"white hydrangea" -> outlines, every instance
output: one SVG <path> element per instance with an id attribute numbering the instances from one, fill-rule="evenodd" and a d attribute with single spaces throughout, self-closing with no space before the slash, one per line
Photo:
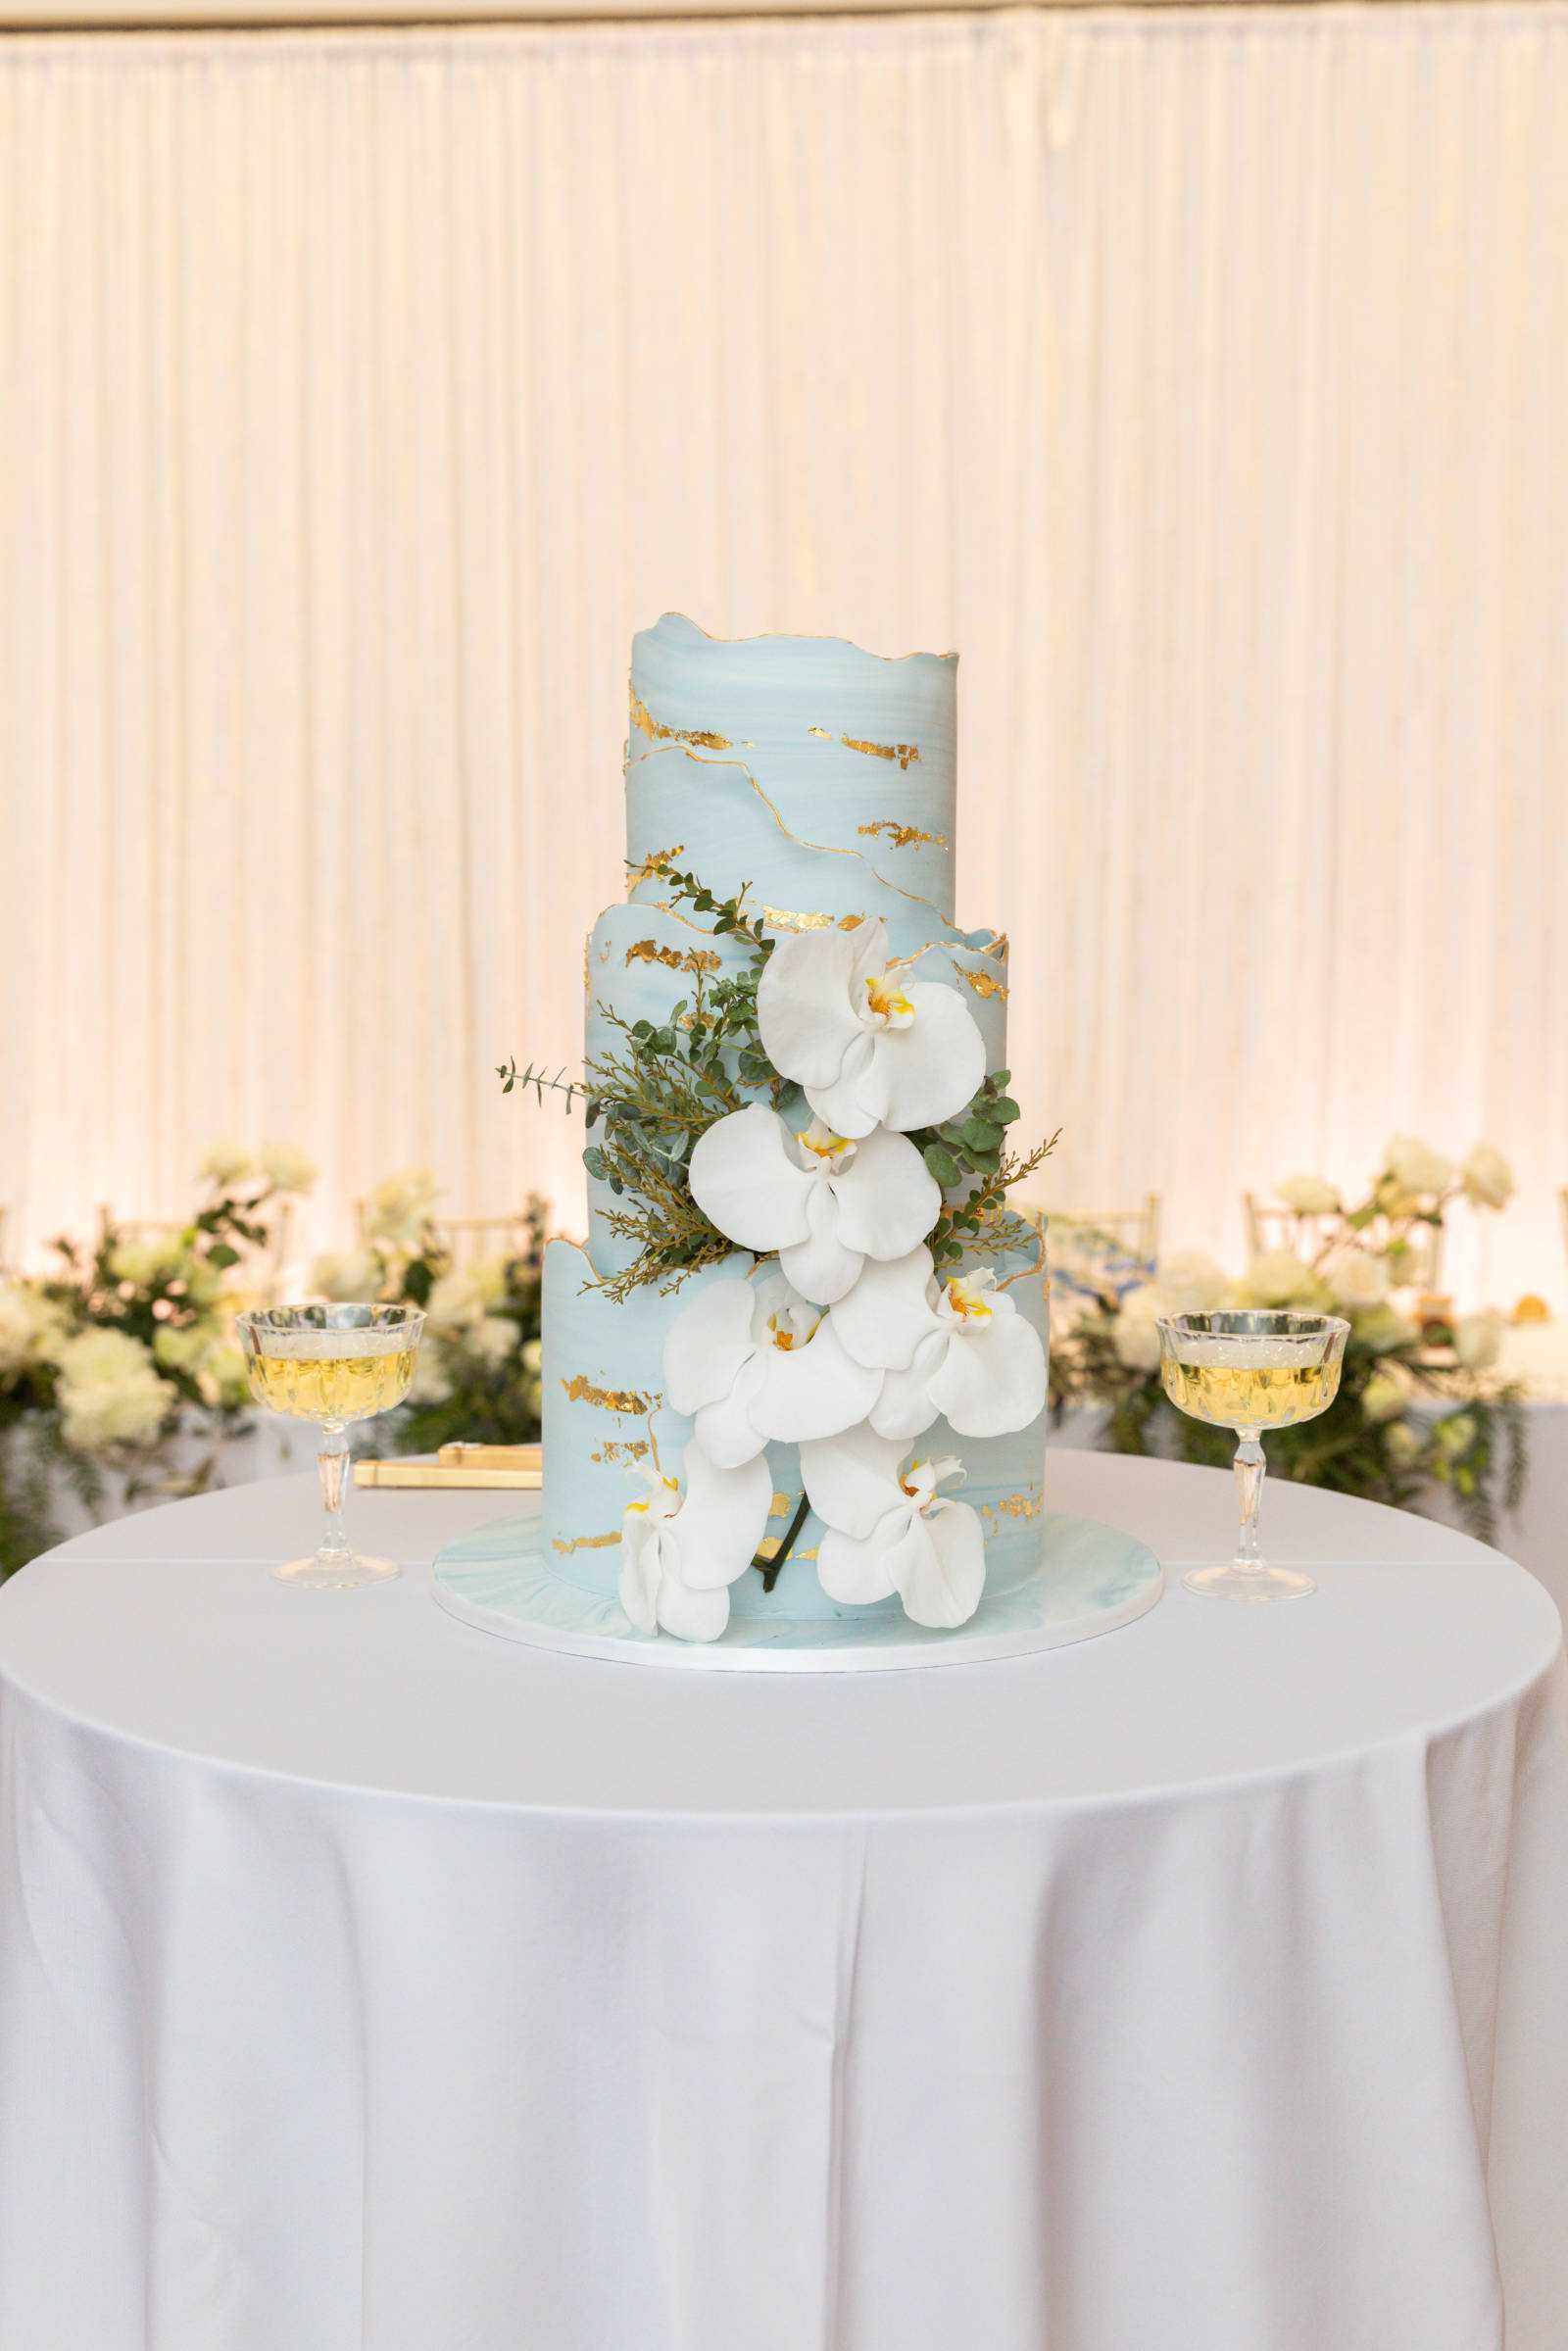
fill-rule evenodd
<path id="1" fill-rule="evenodd" d="M 1382 1304 L 1387 1298 L 1390 1285 L 1388 1266 L 1382 1258 L 1365 1250 L 1348 1247 L 1335 1252 L 1323 1268 L 1323 1275 L 1336 1305 L 1357 1314 Z"/>
<path id="2" fill-rule="evenodd" d="M 1452 1163 L 1421 1139 L 1406 1135 L 1396 1135 L 1390 1139 L 1385 1155 L 1386 1169 L 1400 1190 L 1420 1200 L 1444 1193 L 1452 1178 Z"/>
<path id="3" fill-rule="evenodd" d="M 463 1346 L 491 1367 L 498 1366 L 516 1351 L 519 1335 L 517 1324 L 509 1317 L 487 1315 L 466 1327 L 463 1334 Z"/>
<path id="4" fill-rule="evenodd" d="M 1309 1302 L 1319 1295 L 1319 1285 L 1310 1266 L 1292 1250 L 1272 1249 L 1253 1255 L 1242 1285 L 1249 1299 L 1261 1308 L 1288 1308 Z"/>
<path id="5" fill-rule="evenodd" d="M 94 1451 L 115 1444 L 145 1445 L 155 1440 L 177 1397 L 174 1388 L 159 1377 L 148 1349 L 129 1335 L 111 1330 L 92 1330 L 73 1339 L 60 1351 L 57 1396 L 65 1441 L 78 1450 Z"/>
<path id="6" fill-rule="evenodd" d="M 318 1171 L 316 1165 L 304 1151 L 291 1144 L 274 1142 L 263 1146 L 260 1154 L 261 1169 L 270 1186 L 278 1192 L 299 1195 L 308 1194 L 315 1184 Z"/>
<path id="7" fill-rule="evenodd" d="M 1285 1178 L 1276 1187 L 1278 1199 L 1297 1215 L 1334 1214 L 1341 1206 L 1341 1197 L 1336 1187 L 1325 1178 L 1315 1174 L 1297 1174 Z"/>
<path id="8" fill-rule="evenodd" d="M 418 1248 L 439 1197 L 439 1188 L 429 1171 L 417 1168 L 387 1178 L 373 1188 L 366 1202 L 362 1228 L 367 1241 L 382 1241 L 396 1249 L 411 1251 Z"/>
<path id="9" fill-rule="evenodd" d="M 1178 1251 L 1160 1262 L 1153 1287 L 1163 1303 L 1161 1310 L 1168 1315 L 1213 1311 L 1221 1304 L 1228 1287 L 1227 1276 L 1214 1259 L 1200 1251 Z"/>
<path id="10" fill-rule="evenodd" d="M 1507 1160 L 1492 1146 L 1480 1142 L 1470 1152 L 1461 1169 L 1461 1182 L 1467 1198 L 1476 1205 L 1500 1210 L 1512 1197 L 1515 1187 L 1512 1170 Z"/>
<path id="11" fill-rule="evenodd" d="M 233 1142 L 222 1142 L 211 1148 L 202 1160 L 198 1173 L 219 1190 L 228 1190 L 251 1179 L 257 1172 L 256 1160 L 252 1153 Z"/>
<path id="12" fill-rule="evenodd" d="M 1157 1319 L 1168 1311 L 1162 1291 L 1151 1282 L 1126 1293 L 1112 1328 L 1112 1344 L 1119 1360 L 1130 1369 L 1147 1372 L 1156 1369 L 1161 1359 Z"/>
<path id="13" fill-rule="evenodd" d="M 426 1306 L 427 1323 L 436 1333 L 460 1332 L 479 1323 L 502 1300 L 506 1290 L 506 1270 L 501 1261 L 487 1261 L 446 1273 L 432 1287 Z"/>
<path id="14" fill-rule="evenodd" d="M 311 1288 L 329 1301 L 369 1302 L 378 1298 L 384 1283 L 384 1270 L 379 1259 L 372 1251 L 364 1249 L 344 1253 L 328 1253 L 317 1258 L 311 1273 Z"/>
<path id="15" fill-rule="evenodd" d="M 29 1285 L 19 1281 L 0 1280 L 0 1380 L 8 1380 L 37 1360 L 51 1359 L 61 1341 L 64 1320 L 61 1310 Z"/>

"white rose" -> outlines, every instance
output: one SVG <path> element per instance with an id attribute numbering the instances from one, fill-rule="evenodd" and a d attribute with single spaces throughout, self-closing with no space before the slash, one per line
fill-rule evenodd
<path id="1" fill-rule="evenodd" d="M 484 1316 L 464 1333 L 464 1345 L 490 1366 L 497 1366 L 515 1351 L 518 1341 L 518 1326 L 511 1318 Z"/>
<path id="2" fill-rule="evenodd" d="M 1330 1214 L 1341 1207 L 1340 1194 L 1336 1188 L 1323 1177 L 1309 1174 L 1296 1174 L 1285 1179 L 1277 1185 L 1277 1196 L 1286 1206 L 1298 1215 Z"/>
<path id="3" fill-rule="evenodd" d="M 1153 1284 L 1146 1284 L 1128 1293 L 1122 1301 L 1112 1327 L 1112 1343 L 1119 1360 L 1130 1369 L 1145 1372 L 1155 1370 L 1160 1360 L 1159 1338 L 1155 1320 L 1165 1309 L 1160 1293 Z"/>
<path id="4" fill-rule="evenodd" d="M 1249 1264 L 1244 1286 L 1247 1293 L 1260 1307 L 1275 1308 L 1289 1307 L 1317 1294 L 1319 1286 L 1310 1267 L 1294 1252 L 1282 1249 L 1260 1252 Z"/>
<path id="5" fill-rule="evenodd" d="M 380 1261 L 372 1251 L 362 1249 L 341 1254 L 327 1254 L 317 1259 L 311 1274 L 311 1288 L 331 1301 L 373 1301 L 379 1297 L 384 1281 L 384 1272 Z"/>
<path id="6" fill-rule="evenodd" d="M 1385 1156 L 1387 1169 L 1402 1192 L 1424 1198 L 1444 1193 L 1453 1174 L 1452 1164 L 1418 1138 L 1396 1134 L 1389 1143 Z"/>
<path id="7" fill-rule="evenodd" d="M 1366 1311 L 1382 1304 L 1387 1298 L 1389 1288 L 1388 1268 L 1381 1258 L 1362 1249 L 1348 1248 L 1336 1252 L 1324 1267 L 1324 1276 L 1335 1303 L 1354 1313 Z"/>
<path id="8" fill-rule="evenodd" d="M 1477 1206 L 1500 1209 L 1506 1205 L 1515 1189 L 1513 1173 L 1507 1160 L 1490 1145 L 1478 1144 L 1467 1157 L 1461 1170 L 1461 1180 L 1466 1197 Z"/>
<path id="9" fill-rule="evenodd" d="M 202 1161 L 198 1173 L 219 1190 L 227 1190 L 250 1179 L 257 1171 L 254 1156 L 233 1143 L 222 1143 L 211 1149 Z"/>
<path id="10" fill-rule="evenodd" d="M 1168 1314 L 1208 1312 L 1219 1305 L 1227 1288 L 1227 1276 L 1211 1257 L 1198 1251 L 1183 1251 L 1162 1260 L 1157 1270 L 1154 1289 L 1163 1302 L 1160 1310 Z"/>
<path id="11" fill-rule="evenodd" d="M 387 1179 L 373 1188 L 368 1199 L 362 1225 L 366 1240 L 383 1240 L 396 1248 L 412 1251 L 419 1247 L 440 1190 L 427 1170 L 411 1170 Z"/>
<path id="12" fill-rule="evenodd" d="M 111 1249 L 107 1268 L 116 1281 L 127 1283 L 138 1289 L 150 1286 L 164 1269 L 157 1249 L 149 1243 L 119 1243 Z"/>
<path id="13" fill-rule="evenodd" d="M 165 1368 L 182 1371 L 194 1376 L 204 1363 L 213 1345 L 212 1332 L 199 1326 L 176 1328 L 164 1325 L 156 1333 L 153 1342 L 153 1351 L 157 1362 Z"/>
<path id="14" fill-rule="evenodd" d="M 1385 1369 L 1374 1374 L 1362 1393 L 1361 1403 L 1364 1416 L 1370 1423 L 1379 1424 L 1397 1419 L 1408 1401 L 1408 1392 L 1405 1383 L 1396 1377 L 1392 1370 Z"/>
<path id="15" fill-rule="evenodd" d="M 531 1339 L 523 1344 L 521 1350 L 521 1358 L 524 1368 L 530 1375 L 537 1376 L 540 1372 L 542 1360 L 542 1345 L 540 1339 Z"/>
<path id="16" fill-rule="evenodd" d="M 1491 1310 L 1463 1316 L 1456 1326 L 1454 1337 L 1455 1352 L 1460 1363 L 1469 1370 L 1483 1370 L 1495 1362 L 1500 1350 L 1503 1328 L 1503 1318 Z"/>
<path id="17" fill-rule="evenodd" d="M 261 1169 L 270 1184 L 278 1192 L 300 1195 L 307 1194 L 315 1184 L 318 1170 L 303 1151 L 285 1142 L 264 1145 L 260 1154 Z"/>

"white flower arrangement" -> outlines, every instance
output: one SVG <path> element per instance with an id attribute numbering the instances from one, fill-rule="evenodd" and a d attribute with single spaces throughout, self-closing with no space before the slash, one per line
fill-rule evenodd
<path id="1" fill-rule="evenodd" d="M 1430 1483 L 1450 1491 L 1477 1534 L 1493 1539 L 1496 1502 L 1516 1500 L 1525 1474 L 1523 1422 L 1513 1391 L 1489 1378 L 1501 1348 L 1503 1318 L 1490 1311 L 1452 1318 L 1444 1302 L 1415 1296 L 1431 1264 L 1431 1246 L 1449 1207 L 1462 1198 L 1477 1207 L 1499 1206 L 1511 1196 L 1512 1178 L 1499 1152 L 1479 1145 L 1461 1167 L 1417 1138 L 1396 1136 L 1365 1197 L 1354 1206 L 1324 1177 L 1298 1175 L 1278 1188 L 1297 1245 L 1259 1251 L 1237 1281 L 1210 1260 L 1173 1256 L 1120 1299 L 1109 1292 L 1054 1348 L 1054 1403 L 1091 1400 L 1108 1405 L 1107 1440 L 1120 1450 L 1147 1450 L 1153 1431 L 1193 1460 L 1221 1459 L 1225 1444 L 1168 1407 L 1159 1384 L 1158 1317 L 1227 1307 L 1343 1311 L 1351 1325 L 1338 1396 L 1324 1416 L 1273 1437 L 1271 1455 L 1279 1471 L 1397 1503 L 1412 1504 Z"/>

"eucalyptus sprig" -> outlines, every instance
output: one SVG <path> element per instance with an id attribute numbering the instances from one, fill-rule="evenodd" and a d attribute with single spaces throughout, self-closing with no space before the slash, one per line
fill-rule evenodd
<path id="1" fill-rule="evenodd" d="M 1010 1072 L 1004 1069 L 988 1074 L 967 1106 L 952 1120 L 910 1134 L 930 1173 L 948 1197 L 928 1244 L 936 1266 L 955 1263 L 970 1252 L 1001 1244 L 1003 1236 L 1005 1192 L 1035 1172 L 1054 1149 L 1060 1130 L 1023 1155 L 1007 1151 L 1006 1134 L 1022 1114 L 1008 1092 Z"/>

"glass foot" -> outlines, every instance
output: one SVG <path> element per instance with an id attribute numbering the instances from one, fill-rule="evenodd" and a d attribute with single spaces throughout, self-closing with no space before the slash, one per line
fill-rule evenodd
<path id="1" fill-rule="evenodd" d="M 275 1579 L 306 1590 L 345 1590 L 363 1587 L 395 1579 L 403 1572 L 397 1563 L 386 1558 L 345 1552 L 335 1555 L 311 1554 L 274 1567 L 271 1572 Z"/>
<path id="2" fill-rule="evenodd" d="M 1246 1602 L 1259 1602 L 1305 1596 L 1317 1590 L 1312 1578 L 1298 1570 L 1262 1564 L 1248 1565 L 1237 1562 L 1226 1562 L 1189 1571 L 1182 1576 L 1183 1587 L 1196 1593 Z"/>

